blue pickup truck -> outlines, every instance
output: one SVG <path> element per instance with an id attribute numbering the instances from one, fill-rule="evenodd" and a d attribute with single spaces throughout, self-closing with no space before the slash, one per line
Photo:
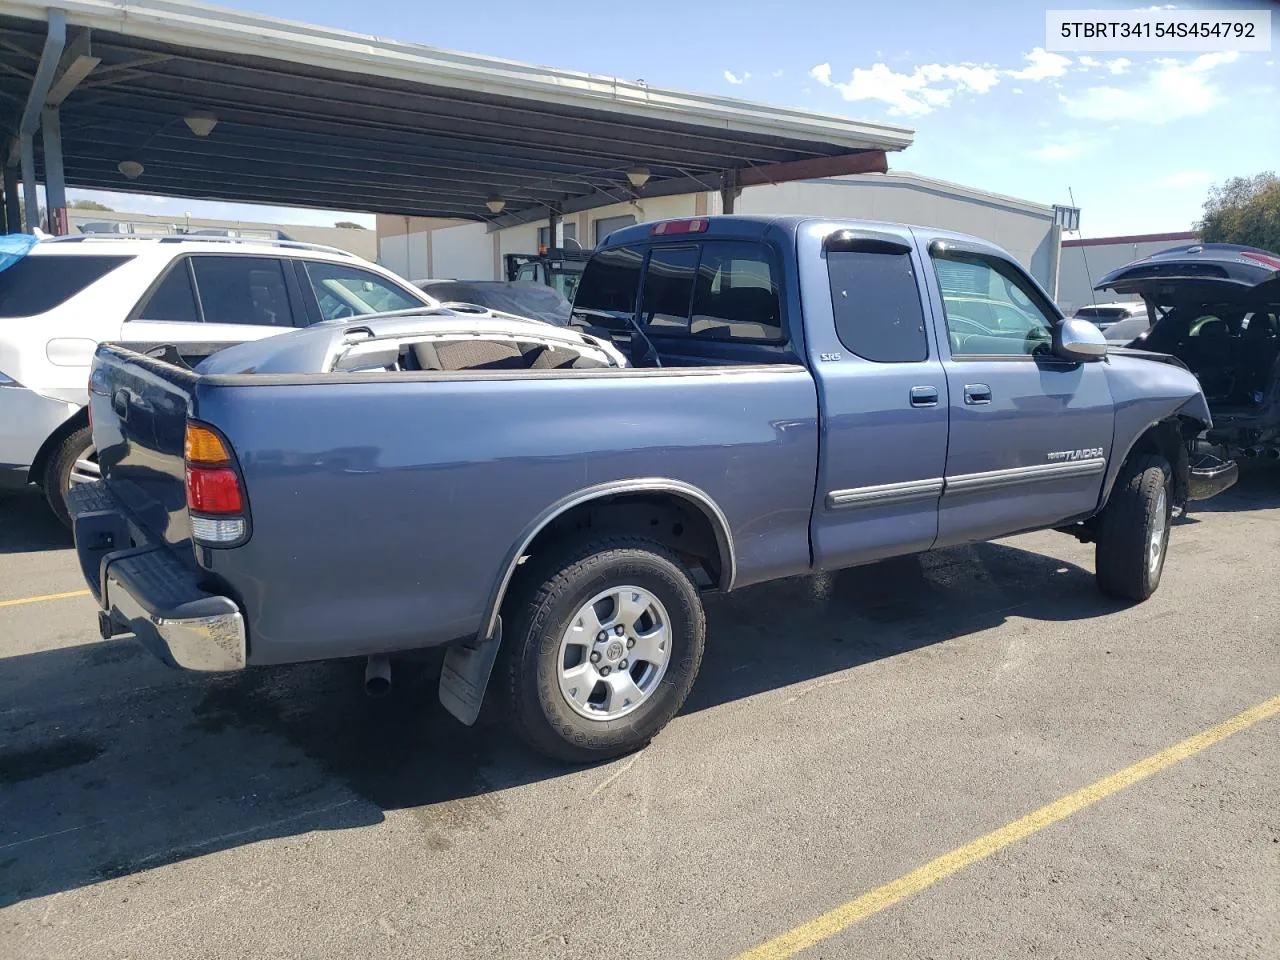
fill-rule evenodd
<path id="1" fill-rule="evenodd" d="M 1158 588 L 1174 509 L 1234 483 L 1236 464 L 1198 457 L 1196 442 L 1211 420 L 1197 380 L 1173 357 L 1109 348 L 1092 324 L 1064 319 L 1045 292 L 1002 250 L 973 238 L 930 228 L 808 218 L 714 217 L 640 225 L 614 232 L 588 262 L 573 304 L 584 356 L 549 364 L 545 345 L 448 342 L 387 333 L 378 320 L 340 321 L 216 354 L 195 370 L 115 344 L 98 348 L 91 380 L 91 417 L 104 480 L 74 491 L 75 539 L 83 570 L 100 603 L 103 636 L 131 632 L 173 666 L 218 670 L 363 655 L 375 666 L 397 651 L 447 646 L 439 691 L 450 711 L 469 724 L 487 692 L 534 748 L 568 762 L 608 758 L 644 745 L 678 712 L 698 673 L 706 630 L 700 594 L 1050 527 L 1096 544 L 1097 583 L 1107 595 L 1141 602 Z M 334 361 L 346 349 L 374 359 L 364 365 Z M 289 344 L 305 344 L 306 363 L 289 364 Z M 586 362 L 593 342 L 618 359 Z"/>

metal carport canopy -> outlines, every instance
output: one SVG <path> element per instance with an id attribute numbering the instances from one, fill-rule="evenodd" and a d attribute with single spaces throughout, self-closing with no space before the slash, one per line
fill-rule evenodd
<path id="1" fill-rule="evenodd" d="M 645 196 L 737 189 L 745 185 L 886 169 L 885 151 L 903 149 L 913 140 L 910 129 L 715 96 L 403 43 L 176 0 L 115 3 L 104 0 L 0 0 L 0 122 L 14 138 L 34 87 L 53 9 L 65 13 L 66 39 L 51 92 L 64 98 L 60 105 L 34 104 L 58 123 L 67 185 L 105 190 L 486 221 L 502 226 Z M 198 137 L 182 120 L 194 111 L 211 111 L 217 122 L 210 136 Z M 128 180 L 118 167 L 127 160 L 143 165 L 141 176 Z M 43 179 L 50 130 L 35 161 Z M 19 150 L 7 143 L 0 161 L 16 162 Z M 637 190 L 627 177 L 647 170 L 649 179 Z M 503 215 L 494 217 L 485 201 L 504 200 Z"/>

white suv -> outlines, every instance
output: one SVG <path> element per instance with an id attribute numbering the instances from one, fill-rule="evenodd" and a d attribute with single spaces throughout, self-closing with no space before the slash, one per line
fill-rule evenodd
<path id="1" fill-rule="evenodd" d="M 87 383 L 92 356 L 99 341 L 112 341 L 151 346 L 173 343 L 190 363 L 226 345 L 265 337 L 321 321 L 437 304 L 436 300 L 386 270 L 338 249 L 294 242 L 182 236 L 151 238 L 98 234 L 42 240 L 0 273 L 0 487 L 39 483 L 55 513 L 67 523 L 66 492 L 71 484 L 97 478 L 98 470 L 88 428 Z"/>

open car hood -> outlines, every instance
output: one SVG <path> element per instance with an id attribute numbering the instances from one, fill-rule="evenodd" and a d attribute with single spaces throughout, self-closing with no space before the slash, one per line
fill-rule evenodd
<path id="1" fill-rule="evenodd" d="M 1232 302 L 1263 292 L 1258 288 L 1273 285 L 1280 294 L 1280 255 L 1254 248 L 1223 244 L 1196 244 L 1162 251 L 1145 258 L 1133 261 L 1107 274 L 1094 287 L 1098 290 L 1110 290 L 1120 294 L 1137 294 L 1154 304 L 1167 305 L 1191 301 L 1212 302 Z"/>

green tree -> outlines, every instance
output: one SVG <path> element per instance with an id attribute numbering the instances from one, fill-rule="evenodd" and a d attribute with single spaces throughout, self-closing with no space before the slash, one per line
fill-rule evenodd
<path id="1" fill-rule="evenodd" d="M 68 208 L 72 209 L 103 212 L 114 212 L 114 208 L 104 205 L 97 201 L 90 199 L 79 199 L 68 202 Z"/>
<path id="2" fill-rule="evenodd" d="M 1252 177 L 1236 177 L 1228 179 L 1224 184 L 1212 187 L 1204 206 L 1204 217 L 1197 225 L 1205 242 L 1235 243 L 1280 253 L 1280 178 L 1273 172 L 1265 172 Z"/>
<path id="3" fill-rule="evenodd" d="M 339 228 L 363 230 L 367 228 L 358 223 L 350 221 L 339 221 L 335 223 L 335 227 Z"/>

